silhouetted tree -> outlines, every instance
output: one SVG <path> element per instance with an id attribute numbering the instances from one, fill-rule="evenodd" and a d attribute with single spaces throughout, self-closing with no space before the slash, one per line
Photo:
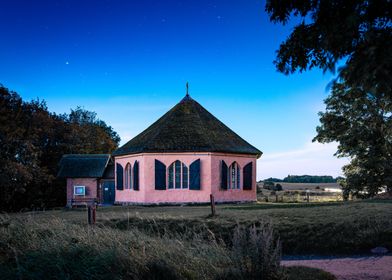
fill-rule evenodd
<path id="1" fill-rule="evenodd" d="M 0 210 L 17 210 L 22 208 L 60 206 L 64 206 L 65 196 L 65 186 L 64 182 L 56 178 L 58 163 L 62 155 L 66 153 L 110 153 L 118 146 L 120 139 L 116 132 L 104 122 L 96 118 L 96 113 L 78 108 L 69 114 L 58 115 L 49 112 L 44 101 L 38 101 L 24 102 L 17 93 L 11 91 L 0 85 Z"/>
<path id="2" fill-rule="evenodd" d="M 301 19 L 285 42 L 281 44 L 274 62 L 280 72 L 287 74 L 309 70 L 315 67 L 334 72 L 337 65 L 341 65 L 337 77 L 333 82 L 331 96 L 325 101 L 327 108 L 326 113 L 320 113 L 320 123 L 314 141 L 327 142 L 338 141 L 339 145 L 336 156 L 351 156 L 351 163 L 342 169 L 347 177 L 345 187 L 354 192 L 375 195 L 381 188 L 386 187 L 391 191 L 391 171 L 390 164 L 392 160 L 391 150 L 392 86 L 391 80 L 392 72 L 392 2 L 387 0 L 372 1 L 346 0 L 317 1 L 309 0 L 303 1 L 287 0 L 283 1 L 269 0 L 266 4 L 266 10 L 269 14 L 271 21 L 286 24 L 291 17 L 297 17 Z"/>

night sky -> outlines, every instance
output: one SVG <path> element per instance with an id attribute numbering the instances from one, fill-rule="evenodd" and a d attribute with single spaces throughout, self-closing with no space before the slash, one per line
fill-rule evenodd
<path id="1" fill-rule="evenodd" d="M 318 70 L 287 76 L 277 72 L 273 63 L 279 44 L 290 34 L 295 20 L 285 26 L 270 23 L 264 9 L 264 2 L 255 0 L 197 1 L 121 0 L 115 1 L 40 1 L 0 0 L 0 83 L 17 92 L 26 100 L 39 98 L 46 100 L 50 111 L 62 114 L 79 105 L 93 111 L 120 134 L 123 144 L 143 130 L 178 102 L 185 94 L 185 83 L 189 81 L 191 96 L 222 121 L 249 142 L 265 153 L 258 163 L 258 178 L 283 177 L 289 174 L 324 174 L 336 176 L 341 174 L 340 168 L 346 161 L 333 158 L 336 144 L 323 145 L 311 142 L 318 122 L 317 112 L 324 110 L 323 100 L 328 96 L 327 86 L 333 77 Z"/>

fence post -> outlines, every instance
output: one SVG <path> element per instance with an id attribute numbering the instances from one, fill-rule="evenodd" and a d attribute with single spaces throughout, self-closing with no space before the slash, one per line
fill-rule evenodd
<path id="1" fill-rule="evenodd" d="M 93 205 L 89 204 L 91 205 L 88 205 L 88 212 L 87 210 L 88 216 L 88 224 L 92 225 L 95 224 L 96 220 L 96 208 L 94 204 Z"/>
<path id="2" fill-rule="evenodd" d="M 310 201 L 310 197 L 309 190 L 306 190 L 306 199 L 308 203 Z"/>
<path id="3" fill-rule="evenodd" d="M 211 194 L 210 195 L 211 212 L 211 216 L 215 216 L 216 213 L 215 206 L 214 196 Z"/>
<path id="4" fill-rule="evenodd" d="M 276 203 L 280 202 L 278 200 L 278 195 L 276 193 Z"/>

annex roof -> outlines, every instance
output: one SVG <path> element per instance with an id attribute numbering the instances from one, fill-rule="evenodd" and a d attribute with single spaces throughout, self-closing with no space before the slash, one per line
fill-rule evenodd
<path id="1" fill-rule="evenodd" d="M 58 177 L 67 178 L 100 178 L 105 177 L 104 175 L 112 173 L 106 169 L 109 163 L 111 158 L 110 154 L 67 154 L 62 157 L 59 164 L 60 168 L 58 173 Z"/>

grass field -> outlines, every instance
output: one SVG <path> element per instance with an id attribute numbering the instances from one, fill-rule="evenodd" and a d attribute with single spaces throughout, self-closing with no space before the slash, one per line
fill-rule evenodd
<path id="1" fill-rule="evenodd" d="M 283 187 L 281 191 L 273 191 L 263 188 L 264 183 L 260 181 L 257 185 L 258 189 L 258 201 L 275 202 L 287 202 L 291 203 L 293 202 L 298 203 L 307 201 L 307 195 L 309 195 L 309 202 L 324 202 L 343 201 L 341 186 L 337 183 L 294 183 L 278 182 L 274 182 L 275 185 L 279 184 Z"/>
<path id="2" fill-rule="evenodd" d="M 283 254 L 345 254 L 368 253 L 371 248 L 378 246 L 392 247 L 392 203 L 388 201 L 354 201 L 356 202 L 312 203 L 264 203 L 229 205 L 217 205 L 217 216 L 211 218 L 209 206 L 196 206 L 138 207 L 134 206 L 97 208 L 97 226 L 88 226 L 86 210 L 82 209 L 6 214 L 0 215 L 0 277 L 38 279 L 45 278 L 46 273 L 64 276 L 57 279 L 107 279 L 116 274 L 115 278 L 144 279 L 216 279 L 237 278 L 229 268 L 237 267 L 231 252 L 233 236 L 236 227 L 247 228 L 252 225 L 272 225 L 281 242 Z M 290 279 L 300 279 L 294 275 L 307 274 L 306 269 L 299 273 L 295 268 L 285 272 Z M 320 277 L 311 279 L 334 279 L 331 275 L 320 272 Z M 168 278 L 147 278 L 152 275 L 168 275 Z"/>
<path id="3" fill-rule="evenodd" d="M 367 201 L 316 203 L 269 203 L 222 205 L 217 205 L 217 216 L 209 218 L 210 210 L 209 206 L 184 206 L 148 207 L 134 206 L 97 208 L 97 225 L 103 225 L 122 230 L 135 228 L 151 235 L 174 234 L 188 232 L 203 232 L 206 228 L 213 233 L 215 237 L 226 242 L 230 242 L 233 229 L 238 225 L 248 226 L 260 223 L 271 223 L 280 236 L 282 242 L 284 254 L 340 254 L 365 253 L 375 246 L 383 246 L 392 247 L 392 201 L 382 201 L 371 200 Z M 74 210 L 59 210 L 43 212 L 34 212 L 18 214 L 10 214 L 9 217 L 31 217 L 40 223 L 49 221 L 55 217 L 74 224 L 87 224 L 87 216 L 85 208 Z"/>
<path id="4" fill-rule="evenodd" d="M 341 189 L 341 186 L 337 183 L 295 183 L 279 182 L 275 182 L 275 184 L 280 184 L 283 188 L 283 190 L 303 190 L 310 189 L 308 190 L 328 189 Z M 263 185 L 261 184 L 259 183 L 259 185 Z"/>

